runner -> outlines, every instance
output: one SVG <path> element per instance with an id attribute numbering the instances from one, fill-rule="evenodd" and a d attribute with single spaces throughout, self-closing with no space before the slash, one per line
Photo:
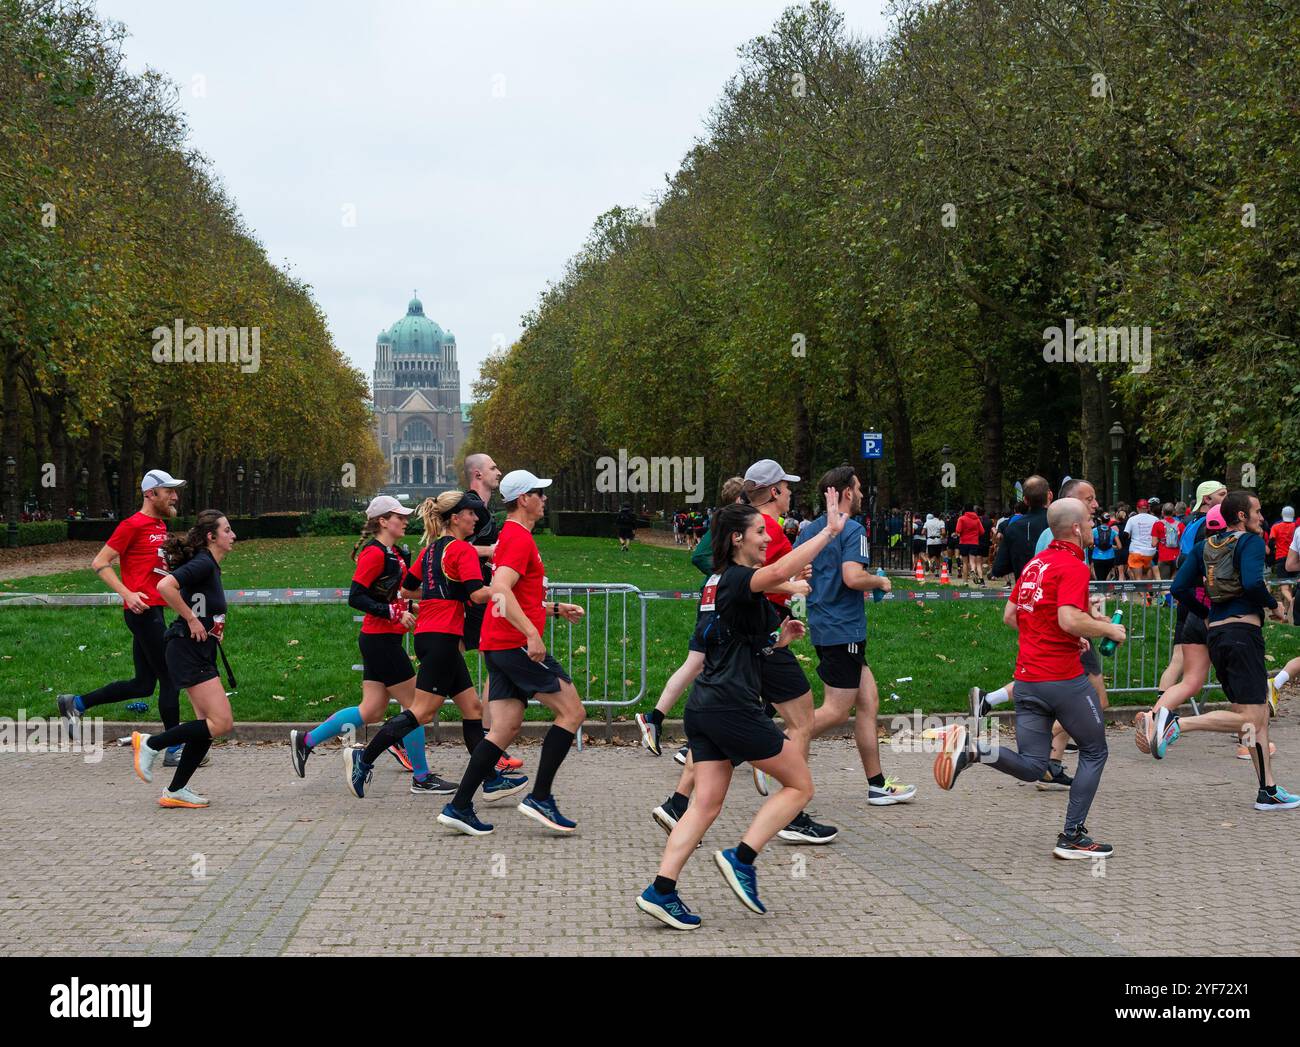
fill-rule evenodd
<path id="1" fill-rule="evenodd" d="M 979 510 L 979 518 L 982 529 L 979 539 L 976 563 L 976 569 L 980 585 L 985 587 L 988 583 L 988 572 L 990 564 L 990 550 L 993 537 L 994 522 L 987 510 Z"/>
<path id="2" fill-rule="evenodd" d="M 290 731 L 290 752 L 293 769 L 299 778 L 305 777 L 305 764 L 316 746 L 370 723 L 381 722 L 385 716 L 390 694 L 406 710 L 414 700 L 415 674 L 403 645 L 403 635 L 417 624 L 406 599 L 400 597 L 400 587 L 409 565 L 396 544 L 405 535 L 408 517 L 414 512 L 389 495 L 374 497 L 366 511 L 367 520 L 352 553 L 356 565 L 349 594 L 348 606 L 365 613 L 358 641 L 363 663 L 362 699 L 359 705 L 340 709 L 309 732 Z M 429 776 L 426 760 L 424 727 L 416 727 L 402 740 L 414 781 L 413 790 Z"/>
<path id="3" fill-rule="evenodd" d="M 545 602 L 544 566 L 532 532 L 546 511 L 545 489 L 553 483 L 518 469 L 502 478 L 500 490 L 508 515 L 497 544 L 491 590 L 492 613 L 485 618 L 480 644 L 490 676 L 488 701 L 500 703 L 486 737 L 475 747 L 456 793 L 437 818 L 440 823 L 475 837 L 493 832 L 493 826 L 479 821 L 471 802 L 482 783 L 493 777 L 501 756 L 519 732 L 529 700 L 536 697 L 557 716 L 545 737 L 532 792 L 518 806 L 518 810 L 556 832 L 569 833 L 578 825 L 561 814 L 551 792 L 553 781 L 583 722 L 586 713 L 570 677 L 546 649 L 542 634 L 548 613 L 577 623 L 585 613 L 579 605 Z"/>
<path id="4" fill-rule="evenodd" d="M 939 565 L 944 549 L 944 526 L 943 521 L 928 512 L 923 526 L 926 542 L 926 551 L 930 569 L 937 577 L 939 574 Z"/>
<path id="5" fill-rule="evenodd" d="M 818 674 L 824 685 L 824 702 L 815 712 L 809 740 L 849 721 L 850 710 L 854 711 L 854 737 L 868 786 L 867 803 L 872 806 L 887 806 L 912 800 L 917 789 L 884 775 L 880 758 L 878 728 L 879 697 L 876 682 L 865 657 L 866 623 L 863 594 L 878 589 L 891 592 L 892 582 L 869 571 L 870 557 L 866 534 L 853 517 L 860 510 L 862 494 L 859 480 L 851 466 L 841 466 L 826 473 L 818 485 L 824 499 L 839 491 L 838 511 L 848 517 L 840 534 L 827 543 L 812 562 L 812 592 L 808 599 L 808 625 L 818 658 Z M 827 526 L 827 515 L 816 518 L 795 548 L 814 540 Z M 793 842 L 790 828 L 778 833 L 782 839 Z"/>
<path id="6" fill-rule="evenodd" d="M 120 522 L 90 565 L 99 578 L 122 599 L 124 623 L 132 635 L 133 679 L 111 683 L 88 694 L 60 694 L 57 698 L 58 713 L 66 720 L 70 738 L 76 736 L 82 714 L 99 705 L 121 703 L 150 697 L 157 685 L 159 716 L 166 730 L 180 723 L 179 689 L 171 679 L 166 666 L 164 604 L 156 585 L 167 572 L 162 550 L 167 539 L 167 521 L 177 516 L 178 489 L 186 485 L 162 470 L 148 470 L 142 481 L 143 503 L 139 511 Z M 173 767 L 179 763 L 179 745 L 168 750 L 164 766 Z M 112 569 L 113 562 L 120 560 L 121 578 Z"/>
<path id="7" fill-rule="evenodd" d="M 1108 515 L 1104 514 L 1093 529 L 1093 545 L 1091 556 L 1093 578 L 1098 581 L 1105 581 L 1110 579 L 1114 571 L 1118 529 Z"/>
<path id="8" fill-rule="evenodd" d="M 1198 541 L 1179 569 L 1171 590 L 1176 600 L 1187 605 L 1190 614 L 1206 618 L 1210 660 L 1232 708 L 1182 718 L 1161 705 L 1152 720 L 1147 741 L 1153 756 L 1160 760 L 1184 731 L 1200 730 L 1237 734 L 1247 748 L 1260 782 L 1254 809 L 1264 811 L 1300 808 L 1300 799 L 1274 783 L 1268 746 L 1269 692 L 1263 635 L 1265 610 L 1276 620 L 1282 620 L 1281 608 L 1269 591 L 1263 575 L 1264 554 L 1263 521 L 1258 499 L 1247 491 L 1230 492 L 1219 506 L 1227 529 Z M 1209 604 L 1209 611 L 1197 598 L 1197 589 L 1203 589 Z M 1145 722 L 1136 729 L 1149 729 Z"/>
<path id="9" fill-rule="evenodd" d="M 634 536 L 637 519 L 630 505 L 624 504 L 617 515 L 616 527 L 621 551 L 627 553 L 630 549 L 630 543 Z"/>
<path id="10" fill-rule="evenodd" d="M 1040 475 L 1032 475 L 1023 484 L 1024 513 L 1011 519 L 1007 525 L 996 555 L 992 573 L 996 577 L 1011 576 L 1013 584 L 1033 555 L 1041 533 L 1047 528 L 1047 508 L 1053 497 L 1049 482 Z"/>
<path id="11" fill-rule="evenodd" d="M 133 731 L 132 742 L 135 772 L 144 782 L 152 782 L 154 767 L 163 749 L 175 746 L 183 747 L 173 780 L 157 802 L 164 808 L 199 809 L 209 807 L 209 800 L 188 788 L 190 779 L 207 754 L 213 739 L 226 735 L 233 727 L 232 709 L 216 665 L 219 645 L 223 639 L 227 606 L 221 579 L 221 563 L 237 539 L 225 515 L 213 509 L 199 512 L 195 526 L 183 536 L 168 538 L 162 549 L 170 574 L 159 579 L 156 591 L 178 616 L 166 632 L 165 655 L 169 678 L 185 690 L 198 719 L 173 726 L 156 735 Z"/>
<path id="12" fill-rule="evenodd" d="M 812 778 L 798 743 L 786 737 L 763 712 L 762 662 L 773 645 L 772 632 L 780 617 L 764 593 L 796 575 L 842 532 L 845 520 L 837 493 L 831 490 L 827 524 L 821 533 L 778 561 L 763 566 L 770 541 L 763 516 L 752 506 L 736 505 L 720 508 L 713 521 L 715 575 L 706 587 L 706 602 L 715 606 L 718 641 L 708 647 L 706 669 L 696 681 L 686 708 L 685 725 L 699 780 L 694 801 L 672 829 L 655 881 L 635 900 L 638 908 L 674 928 L 689 931 L 702 921 L 684 905 L 677 891 L 677 880 L 684 865 L 722 809 L 735 765 L 749 761 L 781 782 L 784 787 L 765 800 L 737 847 L 714 853 L 714 860 L 728 885 L 748 909 L 759 914 L 767 912 L 758 895 L 754 863 L 760 850 L 810 802 L 814 793 Z M 782 649 L 805 630 L 796 618 L 783 619 L 776 644 Z M 758 485 L 767 492 L 789 481 Z"/>
<path id="13" fill-rule="evenodd" d="M 1124 531 L 1130 538 L 1126 562 L 1131 581 L 1153 580 L 1156 576 L 1153 564 L 1157 549 L 1152 539 L 1152 531 L 1159 520 L 1148 511 L 1149 502 L 1145 499 L 1139 499 L 1137 503 L 1137 512 L 1126 521 Z"/>
<path id="14" fill-rule="evenodd" d="M 484 736 L 482 709 L 461 649 L 466 606 L 486 603 L 489 591 L 482 583 L 479 558 L 469 540 L 478 524 L 475 505 L 466 494 L 454 490 L 422 503 L 417 511 L 424 524 L 423 548 L 403 580 L 402 597 L 420 600 L 415 631 L 415 650 L 420 662 L 412 704 L 377 730 L 365 749 L 351 748 L 344 750 L 345 777 L 350 793 L 362 799 L 377 757 L 435 719 L 448 696 L 460 708 L 463 743 L 471 754 Z M 525 788 L 528 778 L 509 778 L 498 772 L 483 786 L 487 802 L 497 802 Z M 412 794 L 451 795 L 457 786 L 431 773 L 412 780 Z"/>
<path id="15" fill-rule="evenodd" d="M 1109 858 L 1114 848 L 1092 840 L 1084 824 L 1097 790 L 1108 752 L 1099 700 L 1080 665 L 1080 640 L 1104 636 L 1123 643 L 1126 630 L 1090 608 L 1084 550 L 1091 541 L 1090 514 L 1081 500 L 1064 497 L 1051 505 L 1047 516 L 1054 537 L 1046 551 L 1030 560 L 1016 583 L 1004 612 L 1004 623 L 1017 629 L 1019 638 L 1015 676 L 1016 734 L 1019 751 L 983 740 L 971 741 L 965 724 L 948 729 L 934 766 L 936 782 L 945 790 L 952 789 L 961 771 L 971 764 L 986 763 L 1023 781 L 1039 781 L 1049 766 L 1052 723 L 1058 719 L 1079 744 L 1079 765 L 1071 791 L 1063 828 L 1052 853 L 1062 859 Z"/>
<path id="16" fill-rule="evenodd" d="M 1289 550 L 1296 532 L 1295 509 L 1291 506 L 1283 507 L 1281 520 L 1273 525 L 1268 534 L 1270 561 L 1273 566 L 1274 576 L 1282 583 L 1279 588 L 1284 616 L 1289 621 L 1292 616 L 1293 591 L 1292 584 L 1296 579 L 1296 575 L 1288 570 L 1286 563 Z"/>
<path id="17" fill-rule="evenodd" d="M 974 503 L 967 505 L 963 514 L 958 518 L 955 529 L 959 552 L 963 563 L 965 580 L 969 583 L 973 581 L 983 586 L 984 580 L 980 572 L 979 561 L 981 553 L 981 544 L 985 531 L 984 525 L 976 511 Z"/>
<path id="18" fill-rule="evenodd" d="M 1162 509 L 1162 517 L 1154 526 L 1150 537 L 1157 550 L 1157 559 L 1158 577 L 1163 580 L 1172 579 L 1177 563 L 1182 535 L 1185 527 L 1176 520 L 1174 503 L 1164 503 Z"/>

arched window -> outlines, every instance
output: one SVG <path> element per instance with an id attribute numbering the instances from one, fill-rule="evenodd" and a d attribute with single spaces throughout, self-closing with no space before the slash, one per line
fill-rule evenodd
<path id="1" fill-rule="evenodd" d="M 434 438 L 433 431 L 425 421 L 418 419 L 414 419 L 407 424 L 403 432 L 402 441 L 408 443 L 431 443 Z"/>

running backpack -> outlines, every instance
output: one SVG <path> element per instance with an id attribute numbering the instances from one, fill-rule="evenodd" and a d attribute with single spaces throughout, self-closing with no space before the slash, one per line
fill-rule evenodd
<path id="1" fill-rule="evenodd" d="M 1165 520 L 1164 522 L 1164 547 L 1177 550 L 1180 546 L 1180 539 L 1177 522 Z"/>
<path id="2" fill-rule="evenodd" d="M 1111 550 L 1113 546 L 1114 533 L 1108 524 L 1100 526 L 1096 529 L 1095 550 L 1105 553 Z"/>
<path id="3" fill-rule="evenodd" d="M 1241 577 L 1239 557 L 1239 540 L 1245 532 L 1231 531 L 1210 536 L 1203 545 L 1203 559 L 1205 571 L 1205 592 L 1212 603 L 1221 603 L 1242 595 L 1244 591 Z"/>
<path id="4" fill-rule="evenodd" d="M 442 561 L 448 546 L 456 540 L 454 536 L 448 535 L 440 538 L 431 546 L 425 548 L 421 582 L 421 599 L 453 600 L 464 603 L 470 598 L 463 582 L 449 579 L 442 568 Z"/>

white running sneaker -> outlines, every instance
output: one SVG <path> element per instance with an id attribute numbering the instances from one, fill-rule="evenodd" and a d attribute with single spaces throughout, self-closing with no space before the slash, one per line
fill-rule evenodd
<path id="1" fill-rule="evenodd" d="M 194 792 L 187 787 L 178 790 L 165 790 L 159 801 L 159 805 L 165 808 L 203 809 L 209 806 L 209 799 Z"/>
<path id="2" fill-rule="evenodd" d="M 904 784 L 892 777 L 887 777 L 884 785 L 880 787 L 869 785 L 869 804 L 875 806 L 887 806 L 912 800 L 916 794 L 916 786 Z"/>
<path id="3" fill-rule="evenodd" d="M 766 773 L 756 767 L 752 767 L 753 779 L 755 787 L 760 796 L 767 797 L 770 793 L 770 788 L 769 779 Z"/>
<path id="4" fill-rule="evenodd" d="M 139 778 L 147 783 L 152 783 L 153 769 L 158 759 L 163 756 L 163 751 L 150 748 L 146 744 L 151 735 L 139 732 L 133 732 L 131 737 L 132 743 L 135 772 Z"/>

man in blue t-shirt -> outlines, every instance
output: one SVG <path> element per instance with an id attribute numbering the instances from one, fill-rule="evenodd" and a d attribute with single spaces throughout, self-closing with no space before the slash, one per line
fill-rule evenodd
<path id="1" fill-rule="evenodd" d="M 819 659 L 818 674 L 824 685 L 824 703 L 815 711 L 811 738 L 848 721 L 851 710 L 855 710 L 855 739 L 869 788 L 868 803 L 880 807 L 913 799 L 916 788 L 885 777 L 880 760 L 877 724 L 879 698 L 875 680 L 865 660 L 866 618 L 863 592 L 892 589 L 889 579 L 870 573 L 867 536 L 862 526 L 850 518 L 839 537 L 830 543 L 815 559 L 812 566 L 811 592 L 807 598 L 809 631 Z M 838 493 L 839 508 L 851 517 L 859 512 L 862 499 L 860 481 L 848 465 L 829 470 L 818 485 L 824 500 L 832 488 Z M 809 524 L 800 535 L 796 546 L 809 541 L 827 525 L 824 513 Z"/>

